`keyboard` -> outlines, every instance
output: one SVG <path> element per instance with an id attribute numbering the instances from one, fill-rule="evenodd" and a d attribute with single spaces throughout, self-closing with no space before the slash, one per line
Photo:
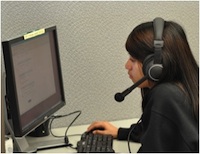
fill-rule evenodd
<path id="1" fill-rule="evenodd" d="M 114 153 L 114 151 L 112 147 L 113 145 L 113 137 L 110 135 L 104 135 L 94 134 L 91 132 L 86 132 L 82 134 L 81 137 L 80 141 L 77 142 L 77 152 L 80 153 Z"/>

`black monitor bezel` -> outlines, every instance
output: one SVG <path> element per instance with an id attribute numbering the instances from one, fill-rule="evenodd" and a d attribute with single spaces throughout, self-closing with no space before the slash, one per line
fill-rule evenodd
<path id="1" fill-rule="evenodd" d="M 12 57 L 12 53 L 11 48 L 12 44 L 14 44 L 23 41 L 27 41 L 24 39 L 24 35 L 11 39 L 7 41 L 3 41 L 2 43 L 4 59 L 5 68 L 6 76 L 6 88 L 7 108 L 9 115 L 10 115 L 14 133 L 16 137 L 21 137 L 26 135 L 29 133 L 38 126 L 43 123 L 50 118 L 51 115 L 60 109 L 66 104 L 65 99 L 63 83 L 61 66 L 59 49 L 58 42 L 57 34 L 57 30 L 56 26 L 50 26 L 52 27 L 44 28 L 44 34 L 41 34 L 37 36 L 35 36 L 29 39 L 36 39 L 42 35 L 44 35 L 47 33 L 52 33 L 53 35 L 55 51 L 55 58 L 56 62 L 58 79 L 61 98 L 61 101 L 60 101 L 52 108 L 44 114 L 40 116 L 37 120 L 23 129 L 21 124 L 20 117 L 20 113 L 17 99 L 16 86 L 14 75 L 14 71 Z"/>

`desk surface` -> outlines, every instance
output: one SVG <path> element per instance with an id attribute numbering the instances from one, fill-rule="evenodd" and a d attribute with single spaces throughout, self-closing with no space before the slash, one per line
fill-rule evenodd
<path id="1" fill-rule="evenodd" d="M 80 140 L 80 135 L 70 136 L 76 134 L 80 134 L 84 133 L 89 125 L 88 123 L 88 125 L 72 126 L 68 131 L 69 138 L 69 142 L 75 146 L 73 147 L 76 147 L 76 143 Z M 121 141 L 114 139 L 113 142 L 113 149 L 114 149 L 116 153 L 128 153 L 128 146 L 127 141 Z M 60 148 L 55 148 L 43 150 L 39 150 L 38 153 L 66 153 L 71 152 L 69 153 L 77 152 L 77 151 L 69 147 L 58 147 Z M 122 120 L 109 122 L 118 127 L 131 127 L 129 126 L 133 123 L 136 123 L 138 119 L 128 119 L 126 120 Z M 30 145 L 33 145 L 39 142 L 41 142 L 40 143 L 49 141 L 56 138 L 49 136 L 47 137 L 43 137 L 37 138 L 31 137 L 27 137 L 27 139 Z M 130 142 L 131 152 L 137 152 L 138 150 L 141 145 L 138 143 Z M 63 135 L 65 132 L 66 128 L 57 128 L 52 130 L 54 134 L 59 135 Z"/>

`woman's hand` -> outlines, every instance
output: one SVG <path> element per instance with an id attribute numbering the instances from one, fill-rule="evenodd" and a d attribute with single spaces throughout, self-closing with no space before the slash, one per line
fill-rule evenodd
<path id="1" fill-rule="evenodd" d="M 87 132 L 91 131 L 95 134 L 110 135 L 114 136 L 113 137 L 113 138 L 117 138 L 118 130 L 119 129 L 108 122 L 106 121 L 97 121 L 95 122 L 94 122 L 88 127 Z"/>

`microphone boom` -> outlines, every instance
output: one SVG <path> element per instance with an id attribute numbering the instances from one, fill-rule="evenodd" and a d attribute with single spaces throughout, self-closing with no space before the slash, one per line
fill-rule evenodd
<path id="1" fill-rule="evenodd" d="M 125 96 L 129 94 L 131 91 L 132 93 L 132 89 L 133 90 L 142 83 L 149 77 L 147 76 L 145 76 L 139 80 L 134 84 L 133 85 L 122 92 L 120 93 L 116 93 L 114 98 L 116 98 L 114 99 L 118 102 L 122 102 L 124 100 Z"/>

